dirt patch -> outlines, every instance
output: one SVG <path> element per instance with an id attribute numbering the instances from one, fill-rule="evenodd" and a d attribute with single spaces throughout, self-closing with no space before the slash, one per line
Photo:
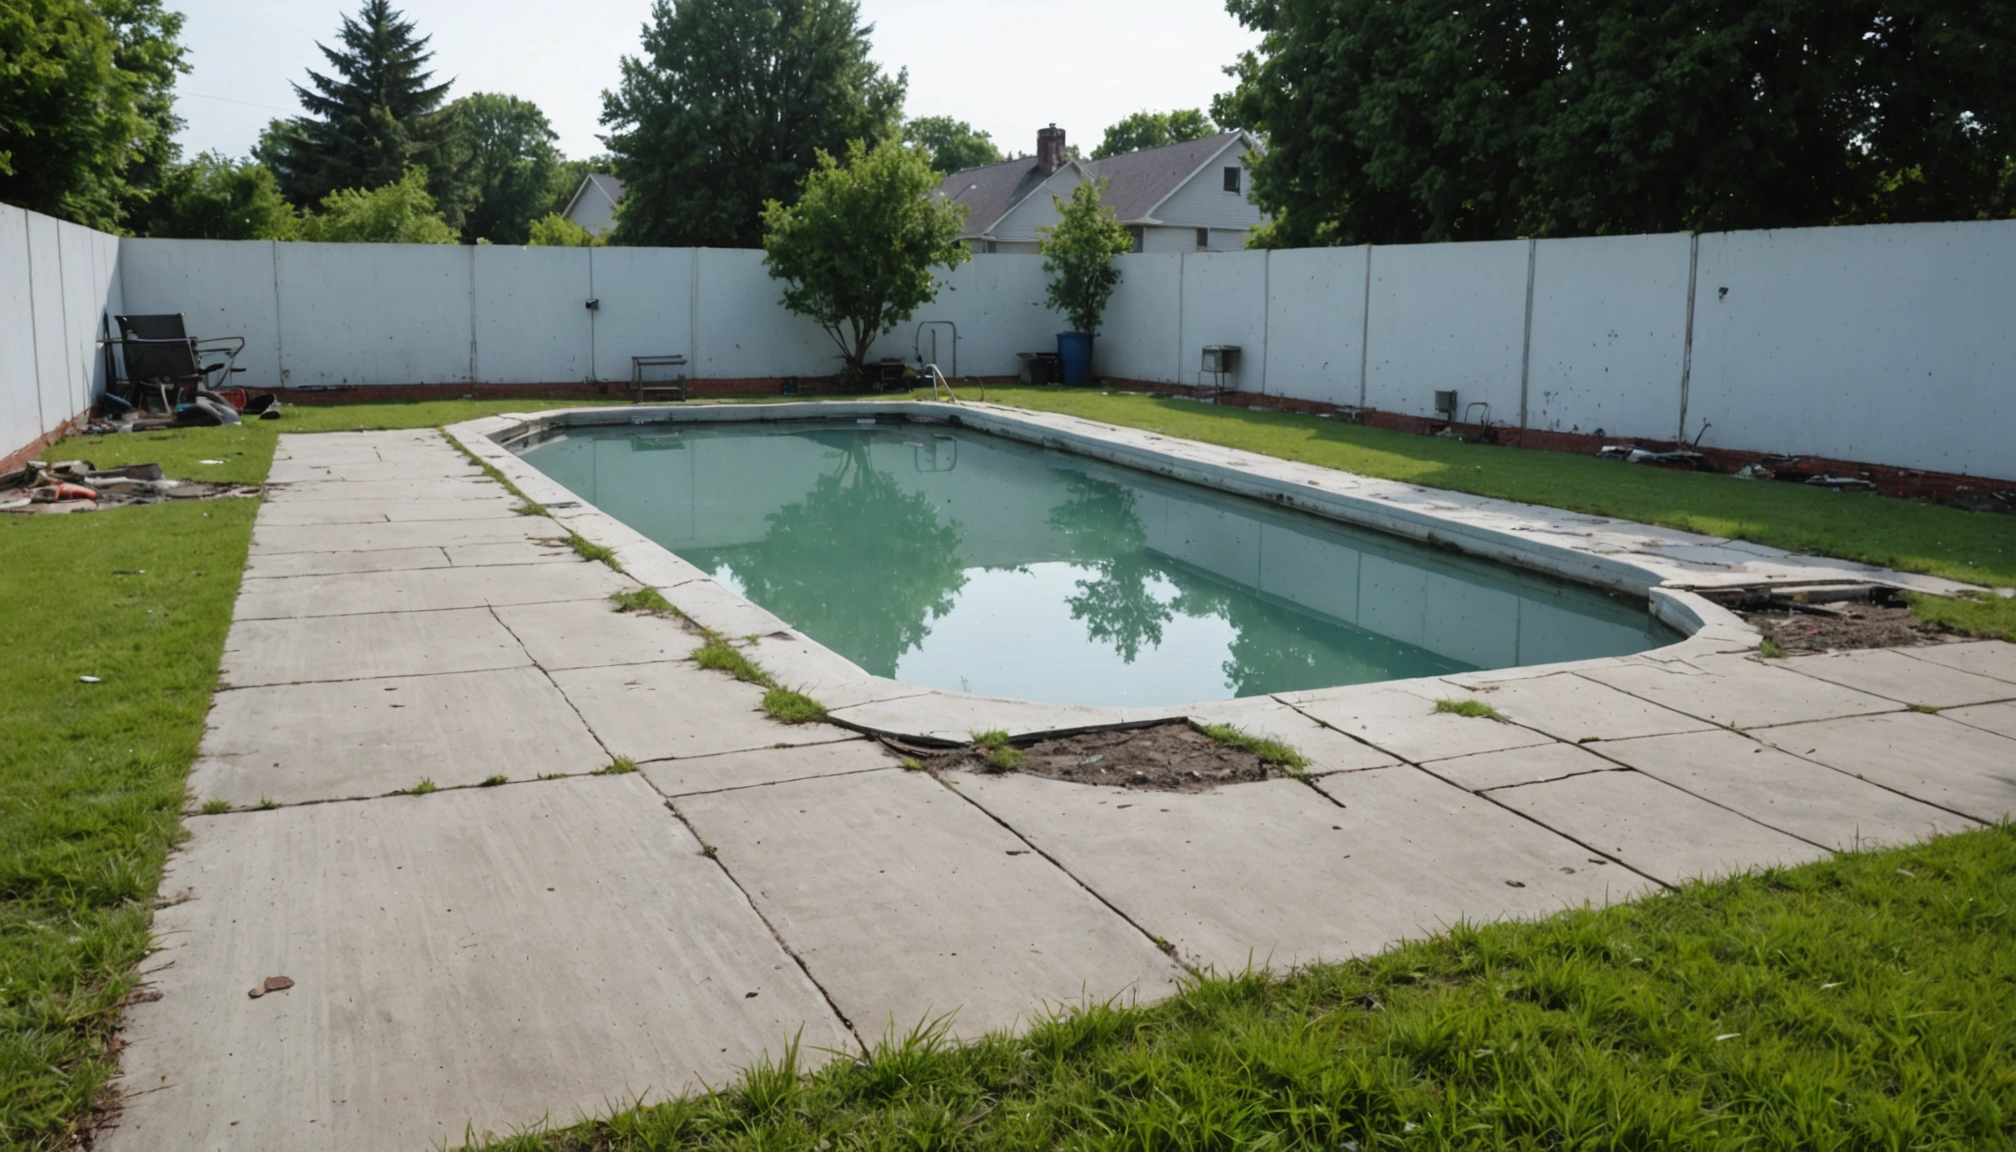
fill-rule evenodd
<path id="1" fill-rule="evenodd" d="M 1740 613 L 1787 655 L 1858 649 L 1913 646 L 1942 643 L 1953 637 L 1941 627 L 1919 623 L 1908 606 L 1863 603 L 1833 605 L 1811 605 L 1796 609 L 1765 609 Z"/>
<path id="2" fill-rule="evenodd" d="M 1101 731 L 1038 741 L 1013 749 L 1020 754 L 1020 763 L 1005 767 L 1002 761 L 1015 758 L 994 756 L 985 748 L 975 746 L 948 751 L 902 750 L 932 770 L 960 770 L 991 774 L 1017 772 L 1073 782 L 1141 790 L 1199 792 L 1225 784 L 1257 781 L 1294 774 L 1283 765 L 1263 761 L 1259 754 L 1223 744 L 1188 724 L 1175 721 L 1146 728 Z"/>

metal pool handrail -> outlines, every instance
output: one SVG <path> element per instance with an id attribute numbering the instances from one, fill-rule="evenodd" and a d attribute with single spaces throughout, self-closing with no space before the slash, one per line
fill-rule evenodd
<path id="1" fill-rule="evenodd" d="M 925 366 L 926 374 L 931 378 L 935 402 L 939 398 L 941 386 L 945 397 L 956 403 L 960 402 L 940 369 L 934 362 Z"/>

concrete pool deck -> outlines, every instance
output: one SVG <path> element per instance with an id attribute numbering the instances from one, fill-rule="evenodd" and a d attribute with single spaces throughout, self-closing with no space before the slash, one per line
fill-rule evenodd
<path id="1" fill-rule="evenodd" d="M 2016 646 L 1987 641 L 1761 662 L 1741 621 L 1676 595 L 1672 609 L 1701 614 L 1689 641 L 1640 656 L 1278 695 L 1151 712 L 1233 723 L 1292 743 L 1312 759 L 1311 776 L 1193 794 L 1130 792 L 1027 777 L 910 773 L 857 727 L 960 740 L 977 727 L 1037 731 L 1112 721 L 1114 710 L 989 701 L 873 679 L 590 507 L 528 517 L 439 433 L 284 436 L 253 542 L 204 747 L 190 780 L 189 842 L 170 859 L 146 970 L 151 994 L 127 1013 L 121 1112 L 106 1148 L 415 1148 L 599 1112 L 712 1084 L 791 1040 L 843 1053 L 947 1011 L 961 1035 L 1017 1025 L 1059 1004 L 1166 995 L 1189 970 L 1342 958 L 1444 926 L 1630 898 L 1667 883 L 1976 827 L 2016 812 Z M 1506 533 L 1540 536 L 1614 577 L 1626 558 L 1673 585 L 1867 578 L 1942 590 L 1954 585 L 1723 541 L 1412 488 L 1172 440 L 1168 454 Z M 647 583 L 709 627 L 757 640 L 757 658 L 854 725 L 783 726 L 760 712 L 760 690 L 692 664 L 695 635 L 671 619 L 615 613 L 609 595 Z M 570 530 L 616 548 L 628 575 L 577 558 L 561 539 Z M 1504 721 L 1434 713 L 1442 695 L 1489 701 Z M 537 499 L 568 503 L 520 470 L 506 473 Z M 253 999 L 246 990 L 276 974 L 296 985 Z M 619 755 L 636 760 L 637 774 L 596 774 Z M 1063 418 L 1043 418 L 1059 435 L 1091 434 Z"/>

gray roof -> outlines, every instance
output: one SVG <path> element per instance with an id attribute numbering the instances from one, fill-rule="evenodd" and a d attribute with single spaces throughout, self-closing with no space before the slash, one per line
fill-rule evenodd
<path id="1" fill-rule="evenodd" d="M 623 182 L 613 175 L 602 173 L 590 173 L 586 176 L 588 181 L 594 183 L 613 203 L 620 202 L 624 193 L 624 187 Z"/>
<path id="2" fill-rule="evenodd" d="M 1232 129 L 1195 140 L 1077 164 L 1088 175 L 1110 181 L 1101 198 L 1123 222 L 1140 220 L 1218 152 L 1243 133 Z M 941 196 L 970 205 L 964 236 L 981 235 L 1046 182 L 1034 156 L 955 172 L 944 178 L 938 190 Z"/>

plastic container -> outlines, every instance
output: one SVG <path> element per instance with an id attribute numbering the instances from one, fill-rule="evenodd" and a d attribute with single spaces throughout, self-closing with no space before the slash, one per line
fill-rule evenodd
<path id="1" fill-rule="evenodd" d="M 1093 334 L 1083 332 L 1064 332 L 1057 335 L 1058 353 L 1062 370 L 1062 383 L 1066 385 L 1085 385 L 1091 383 Z"/>

